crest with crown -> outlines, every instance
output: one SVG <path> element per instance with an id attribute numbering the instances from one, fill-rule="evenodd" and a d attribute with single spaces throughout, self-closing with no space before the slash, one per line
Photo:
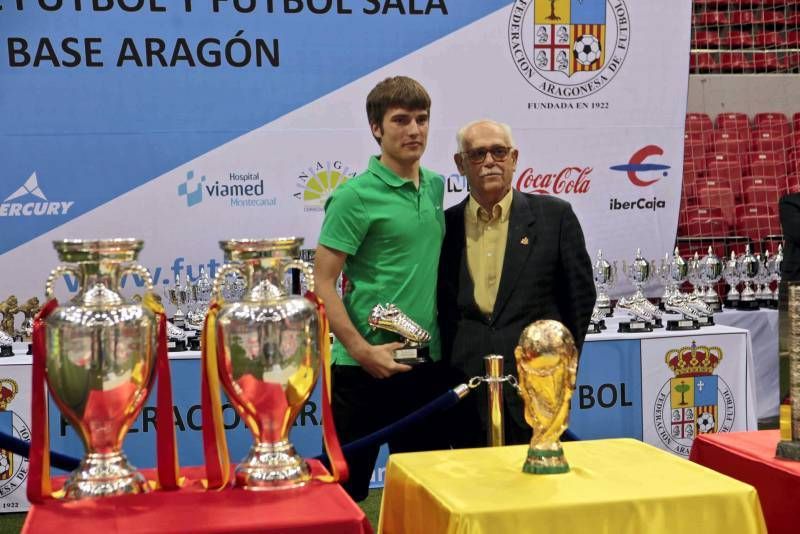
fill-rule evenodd
<path id="1" fill-rule="evenodd" d="M 723 353 L 720 347 L 712 347 L 701 345 L 699 347 L 693 339 L 691 346 L 686 346 L 668 351 L 665 356 L 665 362 L 674 373 L 676 377 L 686 377 L 707 375 L 711 375 L 723 358 Z"/>
<path id="2" fill-rule="evenodd" d="M 10 403 L 16 395 L 18 391 L 18 386 L 16 381 L 8 378 L 0 378 L 0 411 L 5 411 Z"/>

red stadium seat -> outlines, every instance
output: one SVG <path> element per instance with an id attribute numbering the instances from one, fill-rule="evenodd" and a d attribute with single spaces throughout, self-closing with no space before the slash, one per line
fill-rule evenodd
<path id="1" fill-rule="evenodd" d="M 791 126 L 786 115 L 782 113 L 768 112 L 763 112 L 754 114 L 753 123 L 756 130 L 769 130 L 771 131 L 778 130 L 786 134 L 791 133 Z"/>
<path id="2" fill-rule="evenodd" d="M 772 215 L 746 215 L 737 219 L 735 227 L 737 234 L 741 234 L 760 241 L 769 235 L 777 234 L 781 233 L 780 225 L 776 216 Z"/>
<path id="3" fill-rule="evenodd" d="M 690 56 L 690 72 L 702 73 L 719 72 L 719 66 L 717 61 L 712 54 L 701 52 L 692 52 Z"/>
<path id="4" fill-rule="evenodd" d="M 698 190 L 698 205 L 703 206 L 714 206 L 720 208 L 724 219 L 728 226 L 732 225 L 735 218 L 735 214 L 734 210 L 735 204 L 734 194 L 732 189 L 728 187 L 717 187 L 713 188 L 705 187 Z"/>
<path id="5" fill-rule="evenodd" d="M 783 26 L 786 22 L 785 14 L 779 10 L 766 10 L 762 12 L 760 18 L 757 11 L 754 12 L 754 17 L 753 22 L 769 25 Z"/>
<path id="6" fill-rule="evenodd" d="M 767 52 L 761 51 L 750 54 L 750 64 L 754 71 L 759 72 L 769 72 L 784 71 L 788 69 L 788 61 L 776 52 L 772 51 Z"/>
<path id="7" fill-rule="evenodd" d="M 789 137 L 778 131 L 770 129 L 760 129 L 752 132 L 752 147 L 754 151 L 786 151 L 789 147 Z"/>
<path id="8" fill-rule="evenodd" d="M 739 205 L 735 206 L 735 217 L 738 219 L 745 216 L 770 215 L 774 215 L 774 210 L 765 204 L 760 204 L 756 205 Z"/>
<path id="9" fill-rule="evenodd" d="M 724 113 L 717 115 L 715 122 L 716 128 L 720 130 L 734 130 L 745 131 L 749 133 L 750 129 L 749 120 L 747 114 L 735 112 L 733 113 Z"/>
<path id="10" fill-rule="evenodd" d="M 776 48 L 780 46 L 783 41 L 783 34 L 776 31 L 756 31 L 753 41 L 754 46 L 758 48 Z"/>
<path id="11" fill-rule="evenodd" d="M 703 219 L 692 219 L 687 222 L 685 235 L 690 236 L 719 236 L 721 237 L 729 235 L 729 227 L 724 218 L 720 217 L 710 217 Z"/>
<path id="12" fill-rule="evenodd" d="M 772 152 L 759 152 L 751 154 L 750 163 L 750 176 L 780 177 L 787 175 L 787 167 L 784 153 L 774 151 Z"/>
<path id="13" fill-rule="evenodd" d="M 744 26 L 753 24 L 754 20 L 754 12 L 751 10 L 739 10 L 730 12 L 729 23 L 734 26 Z"/>
<path id="14" fill-rule="evenodd" d="M 691 140 L 684 143 L 684 159 L 693 160 L 697 158 L 703 158 L 707 157 L 707 148 L 705 142 L 701 140 Z"/>
<path id="15" fill-rule="evenodd" d="M 800 191 L 800 175 L 796 172 L 791 174 L 787 175 L 783 181 L 783 185 L 782 192 L 784 194 L 792 193 Z"/>
<path id="16" fill-rule="evenodd" d="M 800 47 L 800 31 L 796 30 L 787 30 L 784 36 L 783 42 L 783 46 L 787 48 L 796 48 Z M 797 22 L 789 25 L 792 26 L 798 26 Z"/>
<path id="17" fill-rule="evenodd" d="M 708 161 L 706 180 L 718 180 L 726 185 L 730 186 L 739 197 L 741 193 L 741 179 L 743 175 L 743 169 L 742 165 L 738 160 L 732 159 L 718 159 L 721 157 L 718 153 L 714 159 Z"/>
<path id="18" fill-rule="evenodd" d="M 752 33 L 748 30 L 737 30 L 731 29 L 726 36 L 720 38 L 720 44 L 722 47 L 733 48 L 753 48 L 754 40 Z"/>
<path id="19" fill-rule="evenodd" d="M 693 24 L 695 27 L 702 26 L 716 26 L 727 25 L 729 22 L 729 17 L 727 12 L 721 11 L 705 11 L 707 12 L 695 13 L 693 17 Z"/>
<path id="20" fill-rule="evenodd" d="M 732 51 L 728 52 L 719 52 L 719 68 L 722 73 L 736 73 L 745 72 L 751 70 L 752 66 L 750 59 L 750 55 L 742 52 L 737 52 Z"/>
<path id="21" fill-rule="evenodd" d="M 797 28 L 800 24 L 800 12 L 795 11 L 794 13 L 789 13 L 786 17 L 785 22 L 785 26 L 789 28 Z"/>
<path id="22" fill-rule="evenodd" d="M 744 189 L 744 201 L 746 206 L 750 207 L 763 206 L 768 207 L 777 206 L 781 194 L 777 187 L 757 186 L 753 186 L 748 188 Z"/>
<path id="23" fill-rule="evenodd" d="M 714 29 L 709 30 L 696 30 L 692 38 L 692 47 L 704 49 L 707 48 L 719 48 L 721 41 L 720 36 L 718 31 Z"/>
<path id="24" fill-rule="evenodd" d="M 752 177 L 746 177 L 742 178 L 742 188 L 744 192 L 751 187 L 767 187 L 778 191 L 782 188 L 783 181 L 776 177 L 771 177 L 756 176 Z"/>
<path id="25" fill-rule="evenodd" d="M 698 133 L 703 133 L 713 131 L 713 124 L 709 115 L 704 113 L 687 113 L 685 122 L 686 130 L 687 132 Z"/>

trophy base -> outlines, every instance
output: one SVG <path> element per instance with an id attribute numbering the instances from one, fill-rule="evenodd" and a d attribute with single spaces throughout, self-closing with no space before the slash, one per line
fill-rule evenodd
<path id="1" fill-rule="evenodd" d="M 570 468 L 563 454 L 563 450 L 560 446 L 556 449 L 535 449 L 529 446 L 527 457 L 522 469 L 523 473 L 536 474 L 558 474 L 570 472 Z"/>
<path id="2" fill-rule="evenodd" d="M 13 346 L 11 345 L 4 345 L 0 346 L 0 357 L 10 357 L 14 356 L 13 350 Z"/>
<path id="3" fill-rule="evenodd" d="M 171 352 L 182 352 L 187 350 L 187 345 L 186 340 L 174 340 L 170 339 L 172 340 L 168 340 L 168 350 Z"/>
<path id="4" fill-rule="evenodd" d="M 724 307 L 734 309 L 738 308 L 739 300 L 737 299 L 725 299 L 724 302 Z"/>
<path id="5" fill-rule="evenodd" d="M 779 305 L 779 303 L 778 299 L 771 299 L 768 304 L 768 307 L 772 309 L 778 309 Z"/>
<path id="6" fill-rule="evenodd" d="M 425 346 L 426 347 L 418 347 L 414 348 L 412 347 L 395 350 L 394 360 L 396 363 L 413 366 L 429 363 L 431 362 L 429 354 L 429 347 Z"/>
<path id="7" fill-rule="evenodd" d="M 192 336 L 187 338 L 186 343 L 188 350 L 195 351 L 199 351 L 201 348 L 201 341 L 200 336 L 198 331 Z"/>
<path id="8" fill-rule="evenodd" d="M 64 486 L 65 498 L 74 500 L 105 497 L 129 494 L 139 494 L 149 492 L 150 488 L 144 476 L 128 463 L 126 456 L 121 452 L 116 452 L 107 454 L 93 453 L 87 454 L 81 462 L 79 467 L 71 474 Z"/>
<path id="9" fill-rule="evenodd" d="M 704 301 L 705 304 L 711 309 L 713 313 L 717 313 L 722 311 L 722 306 L 719 300 L 715 300 L 717 301 Z"/>
<path id="10" fill-rule="evenodd" d="M 32 355 L 32 343 L 28 343 L 27 346 L 26 355 Z"/>
<path id="11" fill-rule="evenodd" d="M 760 309 L 760 307 L 757 300 L 740 300 L 737 309 L 744 310 L 756 310 Z"/>
<path id="12" fill-rule="evenodd" d="M 664 326 L 661 318 L 659 317 L 655 317 L 653 323 L 653 328 L 663 328 Z"/>
<path id="13" fill-rule="evenodd" d="M 715 324 L 713 317 L 714 316 L 702 316 L 704 317 L 699 317 L 697 320 L 698 326 L 703 327 L 714 326 Z"/>
<path id="14" fill-rule="evenodd" d="M 606 321 L 602 320 L 598 322 L 590 322 L 588 327 L 587 334 L 598 334 L 602 332 L 602 330 L 606 329 L 605 322 Z"/>
<path id="15" fill-rule="evenodd" d="M 671 331 L 694 330 L 699 329 L 699 325 L 697 320 L 693 319 L 682 319 L 678 320 L 668 320 L 667 323 L 666 330 Z"/>
<path id="16" fill-rule="evenodd" d="M 307 464 L 296 452 L 293 445 L 289 441 L 285 440 L 275 443 L 264 442 L 254 444 L 251 448 L 249 454 L 235 469 L 235 475 L 234 486 L 253 491 L 263 491 L 286 490 L 305 486 L 311 479 L 310 469 Z"/>
<path id="17" fill-rule="evenodd" d="M 650 322 L 644 321 L 632 321 L 628 322 L 619 322 L 618 333 L 628 333 L 649 332 L 653 332 L 653 326 Z"/>
<path id="18" fill-rule="evenodd" d="M 776 457 L 787 460 L 800 461 L 800 441 L 784 440 L 778 442 L 776 450 Z"/>

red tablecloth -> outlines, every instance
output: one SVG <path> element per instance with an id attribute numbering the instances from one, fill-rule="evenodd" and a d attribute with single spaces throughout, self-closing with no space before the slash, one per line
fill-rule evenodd
<path id="1" fill-rule="evenodd" d="M 268 532 L 298 534 L 302 533 L 371 534 L 372 529 L 365 515 L 338 484 L 328 484 L 314 481 L 305 487 L 297 490 L 258 492 L 230 489 L 219 492 L 202 492 L 196 483 L 178 491 L 155 492 L 143 495 L 125 496 L 75 502 L 53 501 L 30 507 L 22 533 L 94 532 L 105 534 L 126 532 L 163 534 L 183 532 L 202 533 L 223 533 Z M 204 475 L 203 469 L 198 467 L 182 468 L 182 475 L 196 481 Z M 311 459 L 310 465 L 314 474 L 324 473 L 324 466 Z M 154 476 L 154 470 L 141 470 L 151 480 Z"/>
<path id="2" fill-rule="evenodd" d="M 724 474 L 752 485 L 757 489 L 769 534 L 784 533 L 797 534 L 800 530 L 800 516 L 797 511 L 797 504 L 800 500 L 800 462 L 775 459 L 776 446 L 780 438 L 778 429 L 769 431 L 726 433 L 700 435 L 694 441 L 690 455 L 690 460 Z"/>

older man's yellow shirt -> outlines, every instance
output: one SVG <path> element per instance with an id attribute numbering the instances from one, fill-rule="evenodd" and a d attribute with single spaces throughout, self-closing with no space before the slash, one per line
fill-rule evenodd
<path id="1" fill-rule="evenodd" d="M 491 214 L 484 210 L 470 194 L 465 215 L 465 225 L 467 260 L 469 272 L 474 283 L 474 299 L 481 312 L 489 315 L 493 310 L 497 295 L 503 266 L 508 230 L 512 193 L 510 190 L 501 201 L 493 207 Z"/>

